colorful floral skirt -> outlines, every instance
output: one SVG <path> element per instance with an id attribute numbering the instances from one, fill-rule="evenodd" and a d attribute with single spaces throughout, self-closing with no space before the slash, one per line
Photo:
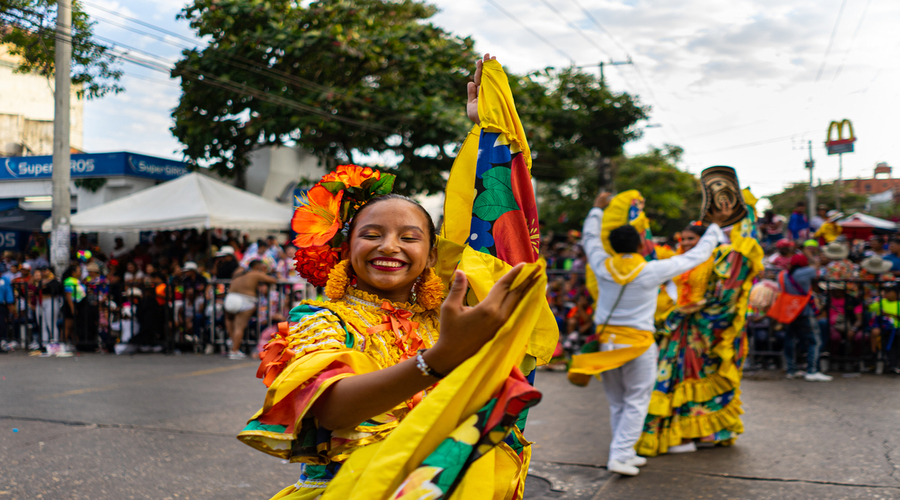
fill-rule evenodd
<path id="1" fill-rule="evenodd" d="M 731 446 L 743 431 L 740 391 L 741 368 L 746 351 L 746 335 L 742 328 L 738 334 L 729 335 L 729 323 L 716 322 L 702 311 L 680 317 L 679 325 L 660 341 L 660 353 L 657 379 L 642 435 L 636 447 L 639 455 L 650 456 L 666 453 L 669 447 L 681 444 L 685 440 L 698 439 L 702 441 Z"/>

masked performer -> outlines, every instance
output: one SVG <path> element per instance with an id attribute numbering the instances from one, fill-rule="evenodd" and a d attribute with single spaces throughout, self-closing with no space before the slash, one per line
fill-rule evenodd
<path id="1" fill-rule="evenodd" d="M 648 246 L 642 235 L 648 223 L 643 211 L 644 200 L 637 191 L 627 191 L 611 199 L 610 193 L 600 193 L 584 224 L 582 244 L 596 277 L 599 290 L 599 299 L 594 317 L 598 334 L 582 348 L 582 354 L 574 355 L 568 376 L 573 383 L 585 386 L 591 375 L 603 374 L 602 380 L 610 408 L 610 419 L 613 435 L 609 453 L 608 470 L 625 475 L 637 475 L 639 466 L 646 464 L 646 459 L 636 455 L 634 446 L 640 436 L 656 375 L 657 349 L 653 336 L 655 311 L 660 286 L 673 278 L 707 260 L 724 236 L 715 222 L 727 220 L 731 212 L 714 212 L 714 221 L 694 249 L 681 255 L 662 260 L 647 261 L 640 251 Z"/>
<path id="2" fill-rule="evenodd" d="M 742 375 L 742 365 L 747 349 L 745 322 L 752 279 L 762 270 L 763 252 L 756 239 L 755 198 L 745 189 L 742 200 L 734 170 L 727 167 L 714 167 L 704 171 L 704 206 L 715 202 L 715 193 L 710 191 L 710 170 L 721 169 L 713 187 L 728 206 L 739 205 L 734 217 L 724 223 L 734 226 L 730 233 L 731 243 L 718 246 L 710 259 L 674 278 L 678 288 L 676 306 L 669 312 L 659 331 L 659 365 L 643 433 L 637 447 L 637 452 L 645 457 L 665 453 L 682 453 L 696 450 L 695 439 L 706 443 L 731 445 L 743 430 L 739 385 Z M 709 229 L 692 224 L 682 232 L 681 253 L 689 253 Z"/>
<path id="3" fill-rule="evenodd" d="M 477 248 L 449 233 L 437 238 L 431 217 L 417 202 L 389 193 L 395 177 L 366 168 L 343 165 L 311 189 L 294 215 L 297 272 L 319 286 L 324 285 L 329 301 L 306 301 L 291 311 L 289 323 L 280 325 L 280 333 L 266 346 L 258 374 L 268 388 L 264 406 L 249 422 L 238 439 L 268 454 L 302 464 L 299 481 L 276 494 L 277 499 L 521 499 L 531 451 L 521 432 L 526 410 L 541 398 L 523 374 L 548 361 L 558 333 L 544 295 L 546 280 L 543 265 L 531 263 L 510 264 L 509 252 L 515 252 L 501 227 L 478 228 L 481 241 L 497 240 Z M 496 176 L 529 175 L 522 153 L 523 135 L 509 137 L 517 119 L 505 74 L 494 59 L 479 61 L 474 85 L 470 84 L 470 106 L 477 124 L 461 151 L 448 184 L 448 203 L 467 201 L 449 194 L 449 185 L 475 183 L 475 166 L 466 159 L 481 158 L 481 148 L 506 149 L 507 163 L 487 163 L 478 177 Z M 506 210 L 489 213 L 497 218 L 533 204 L 533 199 L 510 191 Z M 469 214 L 479 213 L 478 190 L 468 188 Z M 534 260 L 530 238 L 520 261 Z M 485 183 L 490 190 L 510 186 Z M 468 215 L 455 207 L 456 218 Z"/>

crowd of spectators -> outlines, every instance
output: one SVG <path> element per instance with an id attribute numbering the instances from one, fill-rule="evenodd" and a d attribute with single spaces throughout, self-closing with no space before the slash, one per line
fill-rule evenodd
<path id="1" fill-rule="evenodd" d="M 814 359 L 805 363 L 818 365 L 821 359 L 837 368 L 859 370 L 865 358 L 864 369 L 873 369 L 875 360 L 886 370 L 900 373 L 900 300 L 900 236 L 873 234 L 869 238 L 849 240 L 841 234 L 836 221 L 843 215 L 820 204 L 812 220 L 807 217 L 805 204 L 799 202 L 789 218 L 766 211 L 759 222 L 760 242 L 765 252 L 765 270 L 757 279 L 774 285 L 781 270 L 795 271 L 800 267 L 809 268 L 812 281 L 809 311 L 816 348 Z M 586 258 L 579 244 L 581 234 L 573 230 L 565 234 L 544 238 L 540 255 L 546 260 L 549 274 L 547 298 L 560 330 L 560 342 L 555 355 L 561 366 L 566 356 L 576 353 L 595 330 L 592 299 L 586 285 L 585 274 Z M 793 376 L 798 376 L 809 353 L 810 341 L 790 338 L 786 325 L 777 324 L 762 311 L 750 308 L 748 319 L 748 331 L 752 344 L 751 351 L 772 354 L 749 359 L 749 363 L 758 367 L 777 367 L 783 358 L 798 359 L 796 366 L 789 363 Z M 657 243 L 670 249 L 677 247 L 678 234 Z"/>
<path id="2" fill-rule="evenodd" d="M 294 247 L 273 236 L 253 241 L 234 232 L 210 233 L 188 230 L 155 233 L 149 241 L 128 248 L 123 237 L 116 237 L 113 249 L 105 253 L 85 235 L 80 235 L 73 243 L 70 265 L 61 276 L 56 276 L 50 264 L 45 236 L 33 235 L 25 252 L 4 251 L 0 259 L 0 304 L 5 304 L 0 310 L 0 350 L 27 348 L 57 355 L 69 355 L 82 342 L 93 343 L 101 351 L 163 350 L 165 324 L 181 333 L 180 340 L 203 345 L 208 353 L 213 350 L 209 315 L 222 313 L 211 308 L 215 298 L 226 294 L 225 284 L 247 272 L 253 265 L 279 283 L 306 293 L 304 283 L 293 268 Z M 29 328 L 33 332 L 30 343 L 21 346 L 20 328 Z M 269 301 L 263 299 L 258 307 L 269 318 L 281 318 L 275 310 L 265 310 Z"/>
<path id="3" fill-rule="evenodd" d="M 73 244 L 71 266 L 59 277 L 50 267 L 46 238 L 35 234 L 24 253 L 4 252 L 0 258 L 0 305 L 0 350 L 19 347 L 13 326 L 31 323 L 34 333 L 29 348 L 65 354 L 78 339 L 98 339 L 98 349 L 125 353 L 138 349 L 161 350 L 165 327 L 181 332 L 181 339 L 213 349 L 209 317 L 222 313 L 211 306 L 228 291 L 223 285 L 257 265 L 271 280 L 291 285 L 289 293 L 293 299 L 311 294 L 293 268 L 294 247 L 273 236 L 254 241 L 235 232 L 209 233 L 193 230 L 155 233 L 151 239 L 129 248 L 119 236 L 110 252 L 103 252 L 83 234 Z M 807 219 L 805 205 L 799 202 L 789 218 L 766 211 L 759 222 L 760 242 L 765 251 L 765 270 L 758 280 L 777 281 L 778 272 L 810 267 L 814 282 L 810 309 L 816 328 L 817 356 L 848 359 L 876 352 L 891 370 L 900 372 L 897 357 L 900 346 L 900 289 L 900 238 L 876 234 L 865 240 L 846 240 L 835 222 L 842 215 L 820 204 L 815 217 Z M 593 303 L 586 279 L 587 260 L 580 244 L 581 234 L 576 229 L 560 234 L 542 230 L 541 257 L 546 261 L 549 276 L 547 298 L 560 330 L 560 342 L 554 357 L 560 362 L 575 353 L 594 332 Z M 796 355 L 786 329 L 751 307 L 747 330 L 757 352 L 786 352 L 792 359 Z M 253 321 L 264 316 L 268 319 L 260 328 L 272 328 L 271 323 L 284 319 L 275 295 L 261 299 Z M 228 330 L 221 337 L 234 354 L 241 337 Z M 677 234 L 668 241 L 657 242 L 671 249 L 677 247 Z M 221 320 L 222 328 L 234 323 L 233 316 Z M 806 352 L 809 342 L 801 341 L 799 352 Z M 294 297 L 292 290 L 303 290 Z"/>

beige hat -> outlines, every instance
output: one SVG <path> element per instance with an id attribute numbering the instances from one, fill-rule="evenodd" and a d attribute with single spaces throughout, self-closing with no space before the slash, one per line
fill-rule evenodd
<path id="1" fill-rule="evenodd" d="M 873 255 L 861 261 L 860 265 L 867 271 L 872 274 L 883 274 L 891 271 L 893 264 L 892 262 L 884 260 L 880 255 Z"/>
<path id="2" fill-rule="evenodd" d="M 837 241 L 833 241 L 824 247 L 822 251 L 829 259 L 834 260 L 841 260 L 847 258 L 849 254 L 849 249 L 846 245 L 842 243 Z"/>

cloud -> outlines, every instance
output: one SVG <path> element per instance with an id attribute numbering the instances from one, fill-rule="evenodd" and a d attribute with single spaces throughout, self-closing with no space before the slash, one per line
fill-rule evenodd
<path id="1" fill-rule="evenodd" d="M 825 156 L 822 143 L 828 122 L 846 117 L 853 120 L 859 136 L 857 152 L 844 158 L 844 176 L 869 175 L 876 160 L 900 164 L 900 143 L 894 137 L 893 117 L 900 113 L 894 82 L 900 77 L 896 63 L 900 45 L 900 2 L 872 2 L 865 19 L 861 17 L 865 2 L 848 2 L 819 82 L 815 82 L 843 0 L 578 0 L 615 38 L 615 42 L 570 0 L 550 0 L 566 19 L 603 48 L 602 52 L 539 0 L 498 3 L 568 55 L 564 57 L 484 0 L 428 0 L 442 9 L 431 21 L 460 36 L 473 36 L 477 49 L 497 55 L 505 66 L 518 74 L 550 66 L 568 66 L 570 57 L 581 66 L 631 56 L 637 66 L 606 68 L 607 83 L 616 91 L 629 91 L 654 108 L 650 121 L 663 126 L 646 130 L 643 138 L 625 148 L 631 155 L 668 142 L 685 147 L 685 166 L 695 173 L 712 163 L 736 166 L 743 182 L 760 195 L 778 191 L 785 183 L 805 180 L 806 141 L 813 141 L 818 176 L 826 181 L 837 174 L 837 158 Z M 86 103 L 85 141 L 87 149 L 129 149 L 164 153 L 178 150 L 178 144 L 169 132 L 171 110 L 180 96 L 177 88 L 127 78 L 127 93 Z M 186 2 L 179 0 L 149 0 L 145 2 L 127 2 L 135 16 L 189 37 L 191 31 L 185 22 L 174 19 Z M 161 42 L 150 43 L 133 33 L 115 32 L 116 39 L 173 58 L 178 49 Z M 164 80 L 166 75 L 145 72 L 137 74 Z M 92 0 L 115 6 L 113 0 Z M 852 35 L 861 21 L 858 38 Z M 834 78 L 844 60 L 839 78 Z M 126 64 L 126 72 L 137 70 Z"/>

